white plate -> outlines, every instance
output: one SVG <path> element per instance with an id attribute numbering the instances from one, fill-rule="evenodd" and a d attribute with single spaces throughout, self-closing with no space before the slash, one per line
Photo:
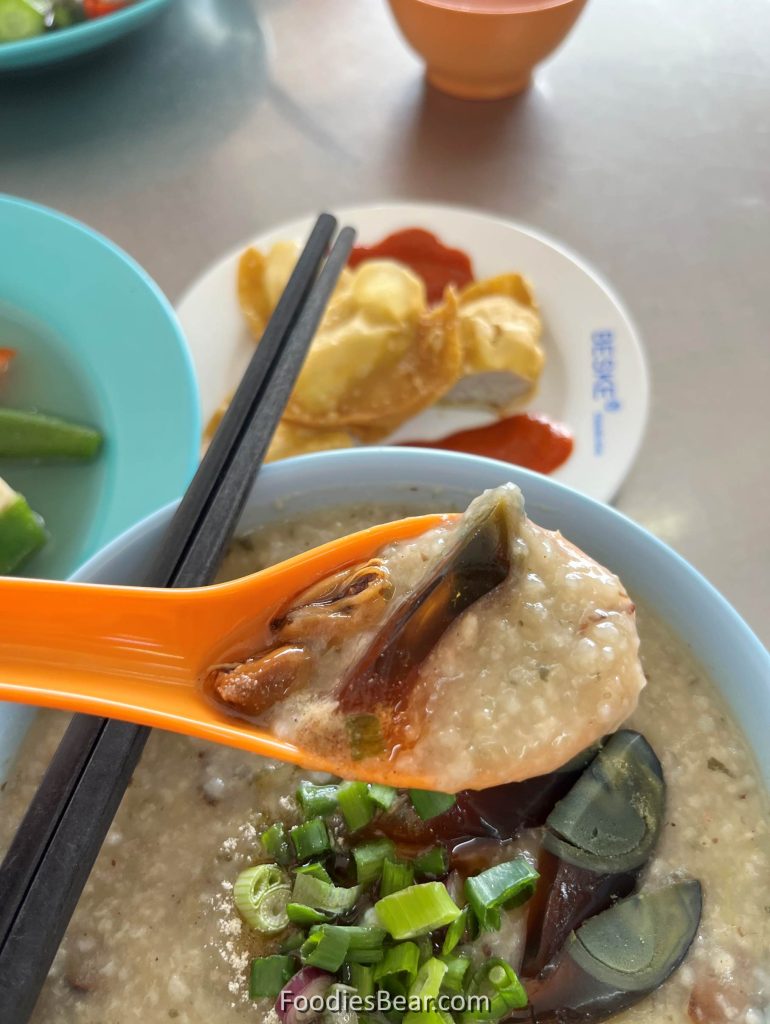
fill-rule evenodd
<path id="1" fill-rule="evenodd" d="M 417 225 L 434 232 L 448 245 L 461 248 L 471 256 L 476 276 L 482 278 L 508 271 L 522 271 L 532 282 L 544 317 L 547 361 L 538 392 L 527 411 L 543 413 L 566 424 L 575 436 L 575 448 L 569 460 L 551 475 L 555 478 L 599 500 L 610 501 L 633 463 L 644 433 L 648 408 L 648 375 L 639 336 L 621 304 L 597 274 L 560 245 L 513 223 L 467 209 L 445 206 L 401 203 L 334 210 L 340 224 L 355 226 L 360 243 L 371 244 L 397 229 Z M 204 422 L 215 410 L 223 398 L 235 386 L 254 348 L 237 304 L 236 277 L 239 255 L 249 243 L 264 249 L 280 238 L 304 241 L 315 218 L 307 217 L 278 227 L 244 243 L 205 272 L 180 299 L 177 310 L 190 345 L 199 380 Z M 396 440 L 434 439 L 470 426 L 491 422 L 495 417 L 480 410 L 433 407 L 412 420 L 392 436 Z"/>

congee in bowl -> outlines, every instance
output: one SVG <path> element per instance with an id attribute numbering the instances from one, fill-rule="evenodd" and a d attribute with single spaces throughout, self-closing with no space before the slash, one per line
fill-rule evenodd
<path id="1" fill-rule="evenodd" d="M 527 758 L 539 767 L 542 722 L 549 722 L 546 747 L 564 732 L 564 758 L 506 785 L 455 793 L 410 791 L 307 772 L 214 745 L 157 732 L 152 736 L 68 930 L 33 1017 L 39 1023 L 242 1021 L 407 1024 L 473 1024 L 478 1021 L 741 1022 L 763 1024 L 769 998 L 770 852 L 767 793 L 754 756 L 727 702 L 698 657 L 705 649 L 673 631 L 664 592 L 677 584 L 674 568 L 660 585 L 660 600 L 633 565 L 601 547 L 616 527 L 631 549 L 643 532 L 590 502 L 598 540 L 586 544 L 571 502 L 587 502 L 552 484 L 483 460 L 381 452 L 379 474 L 394 484 L 373 484 L 363 505 L 344 481 L 352 460 L 320 456 L 267 468 L 223 569 L 223 579 L 256 570 L 335 537 L 408 513 L 462 509 L 479 489 L 516 478 L 535 521 L 557 526 L 621 575 L 631 600 L 614 577 L 575 555 L 574 580 L 554 582 L 543 545 L 561 543 L 519 520 L 510 538 L 516 569 L 457 615 L 425 660 L 434 688 L 424 691 L 432 758 L 440 759 L 449 792 L 492 757 Z M 40 712 L 0 797 L 0 844 L 6 846 L 64 727 L 64 715 Z M 396 581 L 414 583 L 449 548 L 449 537 L 433 535 L 381 556 Z M 600 705 L 614 700 L 587 742 L 570 745 L 572 727 L 587 720 L 580 695 Z M 384 724 L 369 708 L 352 707 L 355 741 L 365 746 Z M 460 703 L 441 697 L 453 681 L 464 689 Z M 306 727 L 309 702 L 302 690 L 299 723 Z M 509 490 L 509 515 L 519 515 L 517 491 Z M 473 724 L 441 716 L 452 705 Z M 486 740 L 473 750 L 461 739 L 470 733 Z M 734 625 L 725 617 L 722 635 L 728 643 Z M 151 552 L 146 543 L 132 558 L 139 563 Z"/>

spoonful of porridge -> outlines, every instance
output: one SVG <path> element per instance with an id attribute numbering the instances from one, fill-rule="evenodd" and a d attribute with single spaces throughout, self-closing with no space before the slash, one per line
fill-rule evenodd
<path id="1" fill-rule="evenodd" d="M 107 716 L 182 732 L 350 778 L 445 792 L 482 788 L 550 773 L 601 737 L 616 730 L 635 708 L 644 680 L 639 658 L 634 606 L 618 579 L 558 534 L 539 527 L 525 516 L 521 491 L 512 484 L 481 494 L 462 516 L 422 516 L 382 525 L 339 539 L 240 580 L 201 589 L 152 590 L 13 579 L 0 579 L 0 698 Z"/>

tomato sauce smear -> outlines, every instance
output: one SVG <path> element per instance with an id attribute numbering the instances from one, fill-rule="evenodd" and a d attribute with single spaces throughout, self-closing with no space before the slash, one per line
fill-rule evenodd
<path id="1" fill-rule="evenodd" d="M 365 260 L 378 259 L 392 259 L 407 266 L 423 279 L 426 286 L 428 303 L 433 304 L 441 301 L 446 287 L 451 284 L 460 289 L 475 281 L 470 257 L 463 251 L 445 246 L 434 234 L 423 229 L 411 227 L 395 232 L 372 246 L 354 246 L 348 261 L 349 266 L 355 267 Z"/>
<path id="2" fill-rule="evenodd" d="M 494 458 L 546 474 L 550 473 L 566 462 L 574 449 L 574 439 L 567 428 L 543 415 L 531 414 L 516 414 L 486 426 L 464 430 L 438 440 L 401 442 L 407 446 L 440 449 L 461 452 Z"/>

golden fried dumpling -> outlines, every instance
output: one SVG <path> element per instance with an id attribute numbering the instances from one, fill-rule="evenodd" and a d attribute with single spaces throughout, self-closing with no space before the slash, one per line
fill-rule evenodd
<path id="1" fill-rule="evenodd" d="M 461 380 L 445 398 L 449 402 L 485 404 L 504 410 L 516 406 L 533 394 L 544 366 L 545 354 L 541 345 L 542 323 L 534 297 L 526 280 L 519 274 L 505 274 L 469 285 L 459 295 L 458 323 L 463 359 Z"/>
<path id="2" fill-rule="evenodd" d="M 342 429 L 322 430 L 300 426 L 281 420 L 271 442 L 265 461 L 270 462 L 319 451 L 348 448 L 354 445 L 354 439 L 350 433 Z"/>
<path id="3" fill-rule="evenodd" d="M 367 261 L 351 273 L 340 294 L 333 296 L 286 410 L 285 419 L 298 424 L 325 427 L 374 425 L 379 421 L 398 424 L 431 404 L 449 389 L 457 379 L 461 363 L 455 296 L 450 295 L 442 306 L 434 310 L 427 310 L 424 283 L 412 271 L 391 260 Z"/>
<path id="4" fill-rule="evenodd" d="M 264 254 L 258 249 L 251 247 L 243 252 L 239 262 L 237 286 L 239 304 L 254 340 L 259 342 L 269 318 L 276 306 L 287 284 L 299 256 L 299 245 L 290 241 L 278 241 Z M 347 269 L 343 269 L 333 294 L 338 297 L 346 290 L 350 274 Z"/>

